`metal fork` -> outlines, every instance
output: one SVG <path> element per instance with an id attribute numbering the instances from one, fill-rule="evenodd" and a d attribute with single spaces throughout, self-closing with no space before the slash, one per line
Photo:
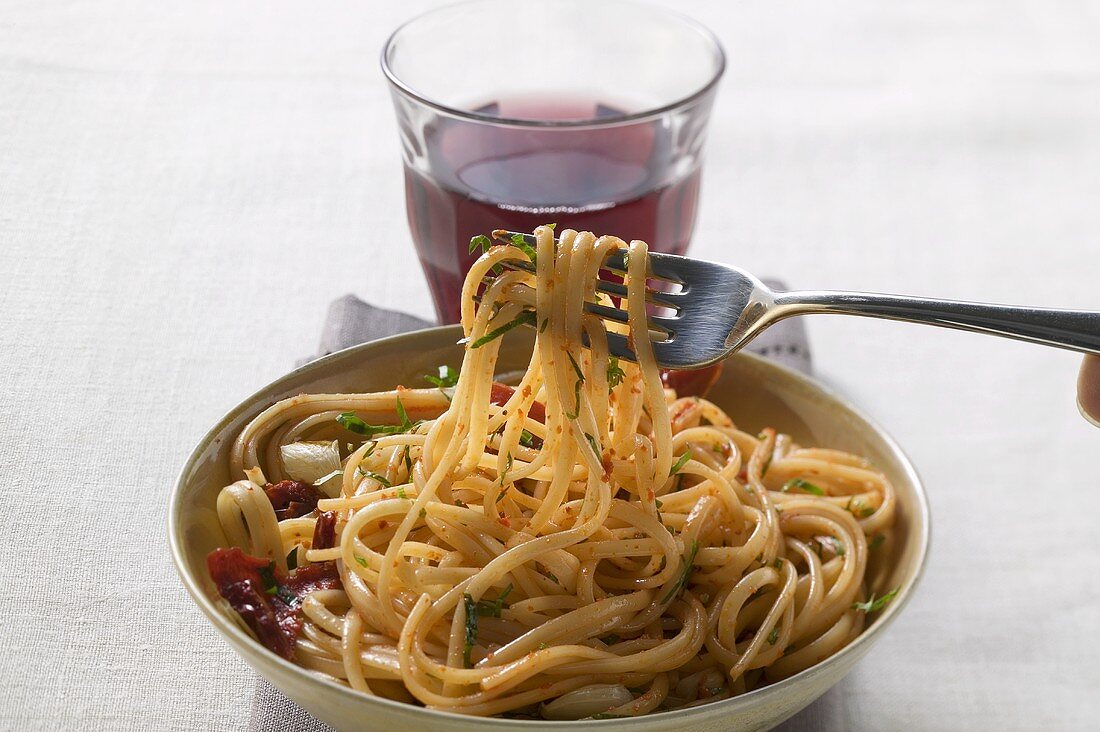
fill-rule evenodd
<path id="1" fill-rule="evenodd" d="M 650 251 L 648 278 L 666 284 L 667 291 L 646 286 L 646 301 L 654 305 L 647 318 L 656 359 L 661 367 L 679 369 L 699 368 L 720 360 L 742 347 L 775 322 L 796 315 L 816 313 L 856 315 L 920 323 L 995 335 L 1087 353 L 1100 354 L 1100 311 L 1077 311 L 921 298 L 883 294 L 831 291 L 773 291 L 750 273 L 728 265 Z M 627 324 L 627 314 L 623 309 L 587 302 L 586 310 L 606 320 Z M 627 336 L 608 332 L 609 347 L 613 355 L 635 361 Z M 625 251 L 611 254 L 602 268 L 621 276 L 626 273 Z M 619 298 L 626 297 L 625 285 L 599 280 L 597 290 Z M 501 265 L 513 269 L 534 270 L 527 262 L 505 261 Z M 515 241 L 516 232 L 493 232 L 497 238 Z M 533 235 L 519 234 L 528 245 L 536 244 Z M 660 308 L 673 314 L 657 313 Z"/>

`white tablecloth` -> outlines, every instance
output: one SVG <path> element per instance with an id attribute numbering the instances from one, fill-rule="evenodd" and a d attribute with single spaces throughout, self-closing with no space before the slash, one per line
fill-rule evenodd
<path id="1" fill-rule="evenodd" d="M 431 2 L 76 2 L 8 0 L 0 13 L 0 528 L 2 628 L 0 727 L 24 729 L 239 729 L 249 724 L 253 675 L 191 607 L 168 561 L 164 506 L 176 472 L 197 438 L 226 409 L 314 349 L 327 303 L 347 291 L 425 317 L 432 313 L 404 222 L 397 134 L 375 57 L 388 30 Z M 714 2 L 687 7 L 721 36 L 732 57 L 713 120 L 695 252 L 810 287 L 856 288 L 1100 308 L 1100 4 L 1085 2 Z M 910 607 L 854 673 L 795 723 L 830 729 L 1094 728 L 1100 716 L 1099 432 L 1077 416 L 1071 388 L 1078 359 L 1070 354 L 1001 340 L 883 322 L 820 318 L 809 323 L 817 373 L 867 407 L 907 448 L 927 481 L 934 510 L 933 553 L 922 587 Z"/>

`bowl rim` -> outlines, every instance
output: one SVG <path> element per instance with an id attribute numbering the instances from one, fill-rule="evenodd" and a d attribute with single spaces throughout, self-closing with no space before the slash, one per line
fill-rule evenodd
<path id="1" fill-rule="evenodd" d="M 222 416 L 203 436 L 189 455 L 178 475 L 170 497 L 167 515 L 169 551 L 176 571 L 192 599 L 218 632 L 226 637 L 232 647 L 254 645 L 259 657 L 296 677 L 300 683 L 322 685 L 345 697 L 349 703 L 378 703 L 404 714 L 423 715 L 425 720 L 469 722 L 472 718 L 459 713 L 432 709 L 381 697 L 363 694 L 282 658 L 262 646 L 207 598 L 185 559 L 181 531 L 183 500 L 188 477 L 203 454 L 228 424 L 288 381 L 319 368 L 354 358 L 362 351 L 375 349 L 415 337 L 441 339 L 448 331 L 461 335 L 458 325 L 445 325 L 415 330 L 375 339 L 337 351 L 299 366 L 255 391 Z M 737 696 L 687 709 L 661 712 L 622 719 L 568 721 L 569 726 L 611 724 L 640 727 L 659 719 L 672 719 L 682 722 L 715 713 L 722 708 L 740 706 L 749 701 L 783 694 L 785 690 L 827 670 L 845 657 L 859 653 L 896 618 L 908 603 L 925 572 L 931 540 L 931 519 L 930 508 L 923 482 L 909 457 L 893 437 L 864 410 L 816 379 L 789 367 L 746 351 L 739 351 L 736 357 L 747 358 L 757 367 L 771 368 L 835 401 L 867 424 L 893 454 L 914 490 L 920 531 L 913 537 L 918 541 L 915 571 L 911 579 L 871 624 L 841 650 L 808 668 L 780 681 Z M 519 724 L 531 727 L 555 728 L 562 721 L 477 717 L 478 724 L 495 725 L 502 728 Z M 254 667 L 262 677 L 268 676 Z"/>

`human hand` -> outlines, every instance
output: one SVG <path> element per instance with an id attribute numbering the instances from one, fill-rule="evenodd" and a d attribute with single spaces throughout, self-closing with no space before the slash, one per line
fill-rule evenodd
<path id="1" fill-rule="evenodd" d="M 1090 355 L 1086 356 L 1081 368 L 1078 381 L 1078 404 L 1083 415 L 1090 421 L 1100 427 L 1100 356 Z"/>

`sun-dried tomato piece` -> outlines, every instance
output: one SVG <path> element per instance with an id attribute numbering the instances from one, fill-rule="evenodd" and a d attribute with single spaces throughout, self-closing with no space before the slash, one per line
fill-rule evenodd
<path id="1" fill-rule="evenodd" d="M 503 406 L 514 393 L 516 389 L 502 383 L 493 381 L 490 397 L 490 402 L 495 405 L 499 406 Z M 545 407 L 540 401 L 532 401 L 527 415 L 533 420 L 541 423 L 545 423 Z"/>
<path id="2" fill-rule="evenodd" d="M 324 496 L 316 487 L 300 481 L 285 480 L 278 483 L 265 485 L 264 490 L 274 509 L 279 520 L 304 516 L 316 509 L 317 503 Z"/>
<path id="3" fill-rule="evenodd" d="M 334 547 L 336 538 L 335 531 L 337 512 L 335 511 L 322 512 L 318 515 L 311 544 L 311 548 L 316 549 L 324 549 Z"/>
<path id="4" fill-rule="evenodd" d="M 287 659 L 293 659 L 298 635 L 301 629 L 300 607 L 302 599 L 312 591 L 341 588 L 341 584 L 335 562 L 321 562 L 296 569 L 283 577 L 272 561 L 247 555 L 240 548 L 216 548 L 207 558 L 208 569 L 219 593 L 243 619 L 264 646 Z"/>

